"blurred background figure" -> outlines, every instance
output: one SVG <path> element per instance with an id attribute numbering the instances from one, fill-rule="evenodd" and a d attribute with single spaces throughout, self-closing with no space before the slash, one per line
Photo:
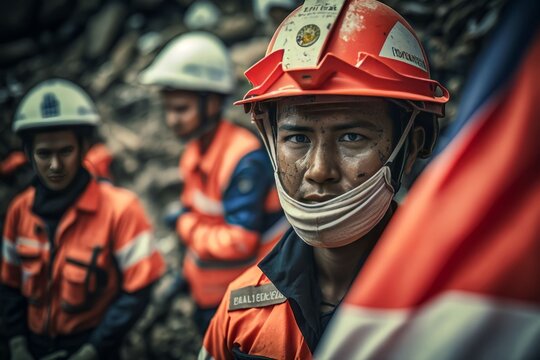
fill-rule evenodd
<path id="1" fill-rule="evenodd" d="M 218 38 L 208 32 L 191 32 L 174 39 L 161 52 L 147 69 L 141 73 L 140 83 L 159 86 L 164 107 L 167 126 L 186 146 L 179 165 L 184 182 L 181 198 L 182 209 L 173 224 L 186 249 L 183 270 L 177 285 L 182 288 L 182 276 L 187 279 L 191 293 L 196 305 L 194 320 L 202 336 L 224 294 L 229 283 L 268 252 L 288 227 L 279 204 L 274 184 L 272 167 L 262 144 L 253 133 L 223 119 L 223 109 L 227 96 L 233 92 L 236 83 L 228 51 Z"/>
<path id="2" fill-rule="evenodd" d="M 150 224 L 139 201 L 132 193 L 98 180 L 86 168 L 83 160 L 90 146 L 89 139 L 100 119 L 94 104 L 83 89 L 71 82 L 60 79 L 51 79 L 34 86 L 23 99 L 16 111 L 13 129 L 22 139 L 23 148 L 34 172 L 32 186 L 16 197 L 8 208 L 3 234 L 0 291 L 2 305 L 2 317 L 6 327 L 11 359 L 28 359 L 48 357 L 73 360 L 118 359 L 118 349 L 125 333 L 131 328 L 147 306 L 152 286 L 162 274 L 164 267 L 163 259 L 154 247 Z"/>
<path id="3" fill-rule="evenodd" d="M 269 14 L 281 13 L 275 20 L 254 14 L 261 7 L 250 0 L 50 0 L 0 1 L 0 159 L 5 160 L 12 152 L 22 150 L 20 139 L 10 131 L 14 112 L 23 95 L 36 83 L 52 77 L 67 78 L 81 84 L 91 94 L 103 118 L 97 133 L 115 160 L 108 166 L 116 184 L 133 190 L 141 200 L 156 230 L 157 245 L 164 255 L 171 274 L 179 273 L 180 266 L 177 234 L 162 222 L 172 198 L 176 200 L 183 187 L 183 180 L 178 173 L 178 156 L 185 148 L 163 123 L 164 117 L 160 93 L 138 83 L 139 74 L 173 38 L 194 29 L 209 31 L 222 40 L 230 51 L 237 85 L 223 108 L 224 118 L 250 128 L 250 120 L 241 107 L 232 107 L 232 100 L 240 99 L 250 87 L 243 73 L 265 54 L 270 37 L 287 10 L 271 10 Z M 430 58 L 432 76 L 448 86 L 452 97 L 446 108 L 446 116 L 440 124 L 442 131 L 454 121 L 464 81 L 479 50 L 498 21 L 505 0 L 450 1 L 444 0 L 387 0 L 383 2 L 395 8 L 415 29 Z M 148 309 L 139 323 L 127 335 L 121 350 L 123 359 L 195 359 L 200 347 L 200 337 L 191 319 L 193 304 L 189 296 L 176 296 L 169 309 L 158 308 L 174 277 L 167 276 L 157 285 Z M 0 175 L 0 225 L 5 216 L 9 201 L 25 187 L 31 177 L 31 168 L 28 163 L 6 177 Z M 212 8 L 209 21 L 198 20 L 188 24 L 188 12 L 206 3 Z M 0 333 L 0 358 L 4 358 L 5 339 Z M 215 21 L 214 13 L 219 13 L 219 20 Z"/>
<path id="4" fill-rule="evenodd" d="M 438 147 L 440 154 L 429 166 L 414 185 L 404 205 L 396 215 L 365 267 L 365 271 L 359 275 L 330 329 L 317 357 L 324 359 L 539 359 L 540 354 L 540 215 L 540 149 L 537 143 L 540 136 L 540 104 L 538 100 L 540 77 L 540 3 L 533 0 L 519 0 L 509 4 L 489 45 L 481 55 L 467 84 L 457 118 Z"/>

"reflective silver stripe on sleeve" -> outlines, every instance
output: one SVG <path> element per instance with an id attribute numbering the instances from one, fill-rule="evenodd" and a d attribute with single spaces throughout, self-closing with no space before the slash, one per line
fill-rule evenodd
<path id="1" fill-rule="evenodd" d="M 47 242 L 41 242 L 35 239 L 33 239 L 22 237 L 17 237 L 16 242 L 16 244 L 28 247 L 49 251 L 51 245 Z"/>
<path id="2" fill-rule="evenodd" d="M 17 253 L 15 244 L 9 239 L 5 237 L 3 237 L 2 248 L 2 257 L 5 262 L 16 266 L 20 265 L 20 258 Z"/>
<path id="3" fill-rule="evenodd" d="M 195 190 L 193 197 L 193 207 L 198 211 L 207 215 L 214 216 L 223 216 L 225 212 L 222 203 L 206 196 L 205 194 L 198 190 Z"/>
<path id="4" fill-rule="evenodd" d="M 256 255 L 250 257 L 246 259 L 229 261 L 219 260 L 203 260 L 192 250 L 188 249 L 186 254 L 199 268 L 212 269 L 232 269 L 246 267 L 250 265 L 254 264 L 257 259 Z"/>
<path id="5" fill-rule="evenodd" d="M 145 231 L 137 236 L 121 248 L 115 252 L 115 256 L 122 271 L 124 271 L 141 260 L 150 256 L 155 250 L 153 242 L 153 238 L 150 231 Z"/>

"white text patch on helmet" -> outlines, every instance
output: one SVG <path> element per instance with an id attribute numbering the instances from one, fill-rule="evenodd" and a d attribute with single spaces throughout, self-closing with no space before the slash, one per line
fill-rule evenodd
<path id="1" fill-rule="evenodd" d="M 344 3 L 344 0 L 328 0 L 324 1 L 316 0 L 306 0 L 302 6 L 294 15 L 290 17 L 282 24 L 273 47 L 272 52 L 280 49 L 285 49 L 282 62 L 284 69 L 291 69 L 316 66 L 327 39 Z"/>
<path id="2" fill-rule="evenodd" d="M 419 68 L 427 72 L 427 69 L 423 53 L 417 40 L 411 32 L 400 22 L 397 21 L 389 33 L 379 55 L 388 58 L 409 64 Z"/>
<path id="3" fill-rule="evenodd" d="M 242 309 L 264 307 L 285 302 L 287 299 L 272 283 L 259 286 L 249 286 L 239 289 L 231 291 L 228 310 L 231 311 Z"/>

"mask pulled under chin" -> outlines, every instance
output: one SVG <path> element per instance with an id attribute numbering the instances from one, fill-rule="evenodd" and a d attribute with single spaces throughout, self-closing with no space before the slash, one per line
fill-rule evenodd
<path id="1" fill-rule="evenodd" d="M 377 225 L 383 218 L 391 203 L 394 193 L 390 180 L 392 175 L 388 166 L 384 166 L 365 182 L 353 189 L 337 197 L 324 202 L 313 204 L 305 204 L 290 197 L 282 187 L 280 180 L 276 177 L 277 188 L 280 201 L 289 222 L 300 238 L 310 246 L 322 248 L 332 248 L 345 246 L 363 237 Z"/>
<path id="2" fill-rule="evenodd" d="M 395 192 L 391 184 L 391 174 L 390 165 L 394 160 L 407 138 L 419 110 L 414 110 L 402 135 L 386 163 L 373 175 L 367 181 L 339 196 L 324 202 L 313 204 L 304 203 L 296 200 L 287 194 L 283 187 L 277 171 L 277 153 L 269 119 L 263 119 L 259 125 L 263 140 L 271 158 L 280 203 L 289 222 L 301 239 L 310 246 L 322 248 L 332 248 L 341 247 L 352 243 L 360 239 L 373 229 L 383 218 L 391 203 Z"/>

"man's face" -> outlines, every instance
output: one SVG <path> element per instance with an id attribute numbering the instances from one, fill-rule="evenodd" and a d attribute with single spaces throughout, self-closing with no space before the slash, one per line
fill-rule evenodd
<path id="1" fill-rule="evenodd" d="M 162 98 L 164 105 L 166 116 L 166 121 L 167 125 L 174 133 L 178 138 L 186 138 L 198 128 L 200 123 L 199 110 L 199 102 L 198 95 L 190 92 L 182 91 L 168 91 L 162 93 Z"/>
<path id="2" fill-rule="evenodd" d="M 36 166 L 37 174 L 48 189 L 58 191 L 62 190 L 72 183 L 81 165 L 80 146 L 77 138 L 71 130 L 41 133 L 34 136 L 32 156 Z"/>
<path id="3" fill-rule="evenodd" d="M 381 100 L 373 100 L 354 103 L 344 103 L 299 105 L 299 101 L 295 99 L 288 99 L 280 102 L 278 106 L 277 133 L 277 151 L 279 175 L 285 190 L 294 199 L 307 203 L 322 202 L 343 194 L 364 182 L 380 169 L 392 152 L 392 122 L 387 105 Z"/>

